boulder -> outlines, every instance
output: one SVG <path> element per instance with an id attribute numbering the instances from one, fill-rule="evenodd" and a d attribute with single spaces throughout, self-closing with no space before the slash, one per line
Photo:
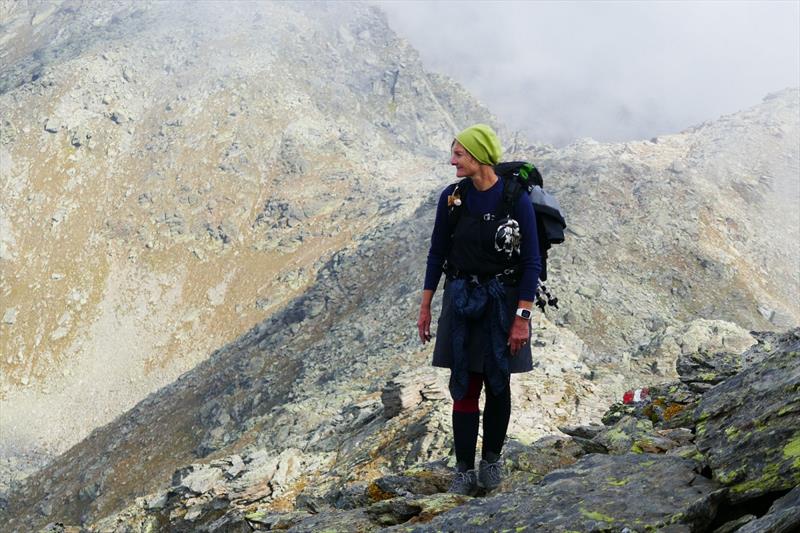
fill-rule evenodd
<path id="1" fill-rule="evenodd" d="M 452 474 L 450 470 L 440 468 L 438 469 L 409 471 L 407 475 L 389 476 L 376 479 L 367 486 L 366 492 L 371 501 L 379 501 L 401 496 L 429 495 L 444 492 L 448 489 Z"/>
<path id="2" fill-rule="evenodd" d="M 718 384 L 739 372 L 743 366 L 742 355 L 724 352 L 710 358 L 705 352 L 693 352 L 679 357 L 676 367 L 681 379 L 692 391 L 703 392 Z"/>
<path id="3" fill-rule="evenodd" d="M 762 360 L 705 393 L 694 412 L 698 449 L 705 455 L 717 481 L 730 488 L 731 502 L 743 501 L 774 492 L 792 489 L 800 483 L 800 350 L 800 328 L 783 336 L 777 347 L 770 346 L 770 353 Z"/>
<path id="4" fill-rule="evenodd" d="M 529 485 L 512 492 L 470 501 L 421 525 L 403 530 L 416 532 L 439 531 L 481 532 L 488 530 L 511 530 L 529 528 L 538 532 L 591 531 L 657 530 L 662 531 L 701 531 L 708 526 L 715 513 L 722 491 L 717 483 L 696 473 L 694 462 L 676 457 L 650 454 L 601 455 L 591 454 L 582 458 L 572 466 L 547 474 L 539 485 Z"/>
<path id="5" fill-rule="evenodd" d="M 538 440 L 530 446 L 525 445 L 513 440 L 508 442 L 504 448 L 503 457 L 508 475 L 501 485 L 500 490 L 507 490 L 524 484 L 540 482 L 544 476 L 557 469 L 566 467 L 575 463 L 579 457 L 585 454 L 583 447 L 573 438 L 567 438 L 555 436 L 547 436 Z"/>
<path id="6" fill-rule="evenodd" d="M 593 423 L 595 424 L 570 426 L 559 426 L 558 429 L 564 433 L 573 437 L 578 437 L 586 439 L 591 439 L 598 435 L 605 427 L 605 425 Z"/>
<path id="7" fill-rule="evenodd" d="M 188 493 L 201 494 L 207 492 L 223 481 L 223 474 L 222 470 L 206 465 L 193 464 L 185 468 L 180 469 L 173 474 L 173 491 L 181 493 Z"/>
<path id="8" fill-rule="evenodd" d="M 400 374 L 388 381 L 381 394 L 381 399 L 384 409 L 384 417 L 388 419 L 396 416 L 405 410 L 415 407 L 425 400 L 440 400 L 445 398 L 445 394 L 438 385 L 436 375 L 428 369 L 404 374 Z"/>
<path id="9" fill-rule="evenodd" d="M 428 520 L 445 512 L 460 506 L 470 499 L 470 497 L 457 494 L 444 493 L 420 497 L 399 497 L 377 502 L 366 509 L 367 514 L 378 526 L 387 526 L 405 523 L 413 519 L 420 521 Z"/>

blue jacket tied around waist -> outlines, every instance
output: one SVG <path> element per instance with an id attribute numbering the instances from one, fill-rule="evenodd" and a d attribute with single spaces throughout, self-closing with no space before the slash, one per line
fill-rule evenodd
<path id="1" fill-rule="evenodd" d="M 510 370 L 509 366 L 507 341 L 509 329 L 509 320 L 506 304 L 504 286 L 495 278 L 491 278 L 487 283 L 479 284 L 463 279 L 455 279 L 450 282 L 452 285 L 453 319 L 451 323 L 451 334 L 453 361 L 449 387 L 453 399 L 460 400 L 466 395 L 469 381 L 469 357 L 467 351 L 468 331 L 468 321 L 473 321 L 484 317 L 481 323 L 487 329 L 486 333 L 490 340 L 491 352 L 484 362 L 484 371 L 489 386 L 494 394 L 498 395 L 505 389 Z"/>

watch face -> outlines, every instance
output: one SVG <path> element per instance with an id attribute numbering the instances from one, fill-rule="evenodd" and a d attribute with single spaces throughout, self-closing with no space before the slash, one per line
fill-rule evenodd
<path id="1" fill-rule="evenodd" d="M 526 309 L 521 309 L 518 311 L 518 315 L 525 319 L 530 319 L 531 317 L 531 311 Z"/>

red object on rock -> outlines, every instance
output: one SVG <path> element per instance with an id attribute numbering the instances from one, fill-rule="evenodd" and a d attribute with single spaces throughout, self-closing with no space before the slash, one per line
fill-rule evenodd
<path id="1" fill-rule="evenodd" d="M 639 389 L 634 389 L 626 391 L 623 396 L 623 404 L 639 403 L 646 400 L 649 396 L 649 392 L 648 388 L 641 388 Z"/>

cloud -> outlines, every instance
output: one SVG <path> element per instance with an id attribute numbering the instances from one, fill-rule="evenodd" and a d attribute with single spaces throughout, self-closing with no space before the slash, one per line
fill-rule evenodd
<path id="1" fill-rule="evenodd" d="M 453 77 L 484 102 L 507 126 L 524 131 L 531 140 L 561 145 L 583 136 L 605 141 L 641 139 L 679 131 L 692 125 L 755 105 L 767 94 L 791 86 L 800 86 L 800 2 L 533 2 L 515 1 L 423 2 L 384 0 L 375 2 L 387 13 L 391 27 L 418 49 L 427 67 Z"/>

